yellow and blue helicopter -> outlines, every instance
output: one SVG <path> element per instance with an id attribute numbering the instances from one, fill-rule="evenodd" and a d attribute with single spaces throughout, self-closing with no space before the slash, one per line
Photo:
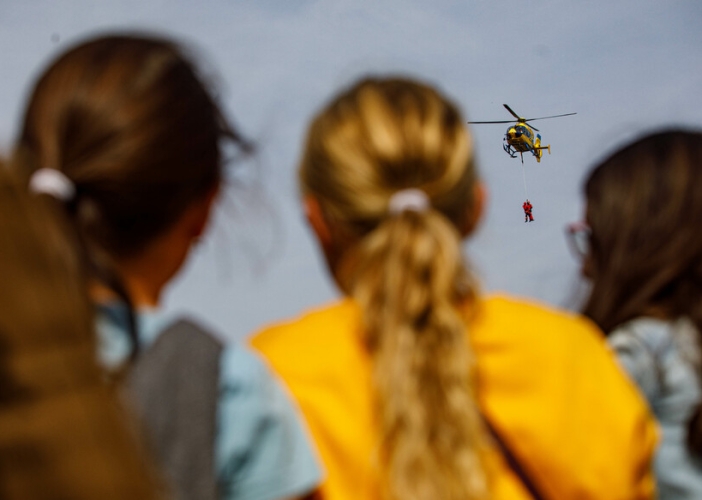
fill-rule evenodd
<path id="1" fill-rule="evenodd" d="M 537 162 L 540 162 L 543 150 L 548 150 L 550 155 L 550 145 L 541 146 L 541 134 L 534 134 L 534 131 L 539 132 L 537 128 L 526 124 L 530 121 L 575 115 L 577 113 L 571 113 L 542 117 L 525 119 L 516 114 L 507 104 L 502 104 L 518 121 L 508 128 L 503 140 L 503 149 L 513 158 L 517 158 L 516 154 L 519 153 L 523 164 L 523 153 L 530 152 L 536 157 Z M 489 124 L 510 123 L 514 120 L 506 120 L 502 121 L 470 121 L 469 124 Z"/>

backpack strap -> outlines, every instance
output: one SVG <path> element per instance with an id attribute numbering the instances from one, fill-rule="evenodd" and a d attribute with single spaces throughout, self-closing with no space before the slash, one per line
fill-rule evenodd
<path id="1" fill-rule="evenodd" d="M 511 470 L 515 474 L 534 500 L 546 500 L 547 497 L 541 494 L 539 489 L 521 465 L 519 461 L 494 427 L 489 420 L 483 417 L 483 421 L 498 447 Z"/>
<path id="2" fill-rule="evenodd" d="M 179 500 L 217 500 L 217 481 L 214 462 L 217 408 L 219 389 L 219 361 L 223 346 L 220 341 L 196 324 L 187 320 L 179 320 L 162 332 L 151 347 L 140 355 L 131 369 L 126 381 L 127 394 L 141 420 L 148 443 L 174 489 L 175 498 Z"/>

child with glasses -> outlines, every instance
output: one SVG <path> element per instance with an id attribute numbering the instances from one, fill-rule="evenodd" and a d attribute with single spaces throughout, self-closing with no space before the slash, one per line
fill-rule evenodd
<path id="1" fill-rule="evenodd" d="M 592 281 L 591 293 L 583 311 L 604 330 L 622 365 L 641 388 L 662 427 L 662 441 L 654 461 L 660 499 L 702 499 L 702 434 L 700 368 L 700 335 L 702 325 L 702 132 L 672 130 L 654 133 L 622 148 L 600 163 L 591 173 L 585 186 L 587 224 L 571 228 L 574 241 L 583 253 L 583 274 Z"/>

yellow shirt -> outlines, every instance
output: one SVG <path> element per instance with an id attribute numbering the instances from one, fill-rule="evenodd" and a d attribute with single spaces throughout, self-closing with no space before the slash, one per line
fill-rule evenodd
<path id="1" fill-rule="evenodd" d="M 653 497 L 654 483 L 650 467 L 657 436 L 655 425 L 642 398 L 617 365 L 600 332 L 590 322 L 578 316 L 503 296 L 480 301 L 467 332 L 475 353 L 479 405 L 543 495 L 553 499 L 641 499 Z M 325 500 L 378 499 L 378 472 L 374 461 L 378 440 L 374 426 L 370 359 L 359 338 L 359 311 L 351 300 L 344 301 L 309 313 L 293 321 L 268 328 L 252 338 L 252 344 L 267 358 L 299 403 L 328 474 L 321 488 Z M 517 478 L 500 458 L 493 490 L 494 498 L 516 500 L 530 498 Z"/>

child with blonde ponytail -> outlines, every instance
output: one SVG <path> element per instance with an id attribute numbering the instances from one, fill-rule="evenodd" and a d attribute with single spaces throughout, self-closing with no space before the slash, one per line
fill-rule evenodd
<path id="1" fill-rule="evenodd" d="M 310 126 L 299 170 L 305 210 L 335 279 L 347 298 L 297 319 L 262 331 L 251 340 L 286 382 L 305 415 L 328 473 L 320 491 L 325 500 L 377 499 L 400 500 L 648 498 L 654 493 L 649 464 L 656 437 L 654 425 L 640 396 L 617 367 L 598 330 L 585 319 L 507 297 L 482 298 L 462 255 L 461 239 L 471 234 L 479 219 L 485 195 L 476 173 L 472 140 L 456 107 L 432 87 L 409 80 L 368 78 L 340 94 L 318 114 Z"/>

